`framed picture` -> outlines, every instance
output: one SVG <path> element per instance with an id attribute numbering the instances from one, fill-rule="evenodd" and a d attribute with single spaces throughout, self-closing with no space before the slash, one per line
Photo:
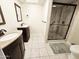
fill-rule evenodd
<path id="1" fill-rule="evenodd" d="M 2 11 L 1 6 L 0 5 L 0 25 L 6 24 L 5 23 L 4 17 Z"/>
<path id="2" fill-rule="evenodd" d="M 18 23 L 19 22 L 23 21 L 22 20 L 22 17 L 21 8 L 18 4 L 14 3 L 15 7 L 16 15 Z"/>

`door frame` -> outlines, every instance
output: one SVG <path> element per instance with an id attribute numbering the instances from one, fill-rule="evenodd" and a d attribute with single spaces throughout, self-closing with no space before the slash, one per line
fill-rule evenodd
<path id="1" fill-rule="evenodd" d="M 71 6 L 75 6 L 73 13 L 70 20 L 66 34 L 64 38 L 65 39 L 66 39 L 69 29 L 70 28 L 73 17 L 77 6 L 77 4 L 64 3 L 57 2 L 53 2 L 53 4 L 51 1 L 52 5 L 49 6 L 51 6 L 48 14 L 49 17 L 48 18 L 46 29 L 47 33 L 46 34 L 46 39 L 48 42 L 48 35 L 50 24 L 50 19 L 51 21 L 50 17 L 51 18 L 52 6 L 54 4 L 61 5 L 66 5 Z"/>
<path id="2" fill-rule="evenodd" d="M 60 5 L 62 5 L 73 6 L 75 7 L 72 15 L 69 23 L 67 31 L 65 36 L 64 39 L 66 39 L 70 26 L 74 15 L 76 8 L 77 4 L 65 3 L 53 2 L 53 4 Z"/>
<path id="3" fill-rule="evenodd" d="M 45 42 L 48 42 L 48 35 L 50 23 L 50 19 L 52 10 L 52 6 L 53 2 L 52 4 L 53 0 L 48 0 L 49 1 L 48 4 L 47 8 L 48 6 L 48 11 L 46 19 L 47 20 L 45 33 Z"/>

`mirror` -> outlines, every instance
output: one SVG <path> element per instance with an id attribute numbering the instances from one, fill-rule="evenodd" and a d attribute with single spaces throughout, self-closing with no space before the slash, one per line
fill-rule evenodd
<path id="1" fill-rule="evenodd" d="M 4 17 L 2 11 L 1 6 L 0 5 L 0 25 L 6 24 L 5 23 Z"/>
<path id="2" fill-rule="evenodd" d="M 22 17 L 21 8 L 18 4 L 14 3 L 15 7 L 16 15 L 18 23 L 19 22 L 23 21 L 22 20 Z"/>

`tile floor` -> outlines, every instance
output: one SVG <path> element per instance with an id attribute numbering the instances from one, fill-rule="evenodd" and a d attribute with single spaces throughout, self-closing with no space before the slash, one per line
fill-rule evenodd
<path id="1" fill-rule="evenodd" d="M 54 54 L 50 47 L 48 43 L 45 43 L 43 38 L 38 38 L 40 37 L 34 38 L 36 37 L 31 37 L 28 43 L 25 43 L 25 54 L 24 59 L 68 59 L 69 54 Z"/>

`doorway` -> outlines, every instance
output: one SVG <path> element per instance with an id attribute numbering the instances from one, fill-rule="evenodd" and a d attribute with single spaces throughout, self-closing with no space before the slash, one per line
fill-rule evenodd
<path id="1" fill-rule="evenodd" d="M 61 40 L 66 39 L 67 34 L 70 27 L 71 22 L 75 11 L 77 5 L 75 4 L 71 4 L 63 3 L 53 2 L 52 10 L 51 14 L 50 23 L 48 36 L 48 40 Z"/>

